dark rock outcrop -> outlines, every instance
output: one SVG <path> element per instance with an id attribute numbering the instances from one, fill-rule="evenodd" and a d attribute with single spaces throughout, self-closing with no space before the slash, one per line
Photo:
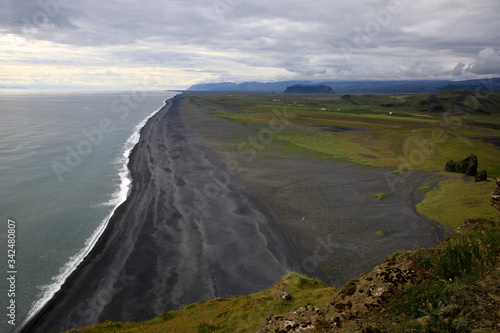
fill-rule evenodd
<path id="1" fill-rule="evenodd" d="M 381 309 L 384 298 L 395 287 L 411 281 L 417 274 L 413 266 L 415 254 L 410 251 L 397 258 L 386 259 L 382 264 L 375 267 L 370 273 L 366 273 L 346 284 L 341 290 L 334 294 L 328 305 L 324 308 L 311 306 L 302 307 L 283 315 L 272 315 L 267 318 L 260 328 L 259 333 L 274 332 L 290 333 L 295 332 L 320 332 L 324 330 L 337 330 L 346 326 L 350 323 L 357 323 L 360 327 L 362 332 L 381 332 L 376 328 L 362 322 L 374 310 Z"/>
<path id="2" fill-rule="evenodd" d="M 445 171 L 449 172 L 453 172 L 462 173 L 471 176 L 476 176 L 477 172 L 478 162 L 477 158 L 473 153 L 466 158 L 460 161 L 456 162 L 452 160 L 448 161 L 445 166 Z"/>
<path id="3" fill-rule="evenodd" d="M 479 109 L 474 109 L 473 112 L 479 114 L 486 115 L 490 115 L 490 112 L 482 110 L 483 109 L 477 108 Z"/>
<path id="4" fill-rule="evenodd" d="M 340 100 L 348 101 L 353 105 L 359 105 L 359 103 L 355 102 L 352 97 L 352 95 L 348 94 L 346 94 L 342 96 L 341 95 Z"/>
<path id="5" fill-rule="evenodd" d="M 482 171 L 478 173 L 475 176 L 475 180 L 474 178 L 475 182 L 477 182 L 486 181 L 487 179 L 487 172 L 486 170 L 482 170 Z"/>
<path id="6" fill-rule="evenodd" d="M 444 110 L 444 107 L 441 105 L 436 105 L 432 107 L 430 111 L 431 112 L 440 112 Z"/>
<path id="7" fill-rule="evenodd" d="M 494 179 L 498 187 L 493 191 L 489 200 L 489 204 L 493 206 L 495 208 L 500 211 L 500 178 L 496 178 Z"/>
<path id="8" fill-rule="evenodd" d="M 274 315 L 267 317 L 260 327 L 258 333 L 337 332 L 380 333 L 388 331 L 384 325 L 373 321 L 375 317 L 383 318 L 392 302 L 391 299 L 408 284 L 421 284 L 426 279 L 428 272 L 423 271 L 415 263 L 419 256 L 418 251 L 408 251 L 386 260 L 372 271 L 348 282 L 342 289 L 334 294 L 330 302 L 325 307 L 305 306 L 284 314 Z M 456 311 L 451 313 L 449 304 L 439 301 L 437 309 L 432 303 L 432 311 L 438 311 L 440 320 L 449 326 L 453 319 L 461 317 L 467 320 L 471 332 L 476 328 L 485 328 L 489 332 L 498 332 L 500 316 L 497 305 L 500 300 L 500 262 L 497 262 L 493 268 L 484 278 L 464 287 L 460 292 L 463 298 L 472 300 Z M 424 315 L 415 319 L 411 322 L 418 327 L 429 328 L 431 316 Z M 431 256 L 438 253 L 439 249 L 425 250 Z M 497 188 L 498 192 L 500 200 L 500 188 Z M 500 186 L 500 178 L 496 182 Z M 454 329 L 449 332 L 459 332 Z"/>
<path id="9" fill-rule="evenodd" d="M 309 85 L 295 84 L 297 85 L 288 86 L 284 92 L 285 93 L 306 94 L 333 94 L 334 92 L 332 88 L 328 86 L 324 85 Z"/>

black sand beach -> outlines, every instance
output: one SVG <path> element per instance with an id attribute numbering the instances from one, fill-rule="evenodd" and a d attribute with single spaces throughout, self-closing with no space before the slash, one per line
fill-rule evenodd
<path id="1" fill-rule="evenodd" d="M 96 247 L 53 299 L 21 332 L 55 332 L 105 321 L 134 321 L 143 320 L 190 303 L 232 294 L 245 294 L 267 288 L 288 271 L 303 273 L 339 286 L 363 272 L 369 271 L 394 251 L 434 245 L 443 236 L 443 228 L 436 223 L 420 216 L 414 208 L 418 200 L 418 188 L 436 175 L 429 173 L 414 173 L 394 188 L 390 188 L 386 178 L 388 170 L 317 158 L 305 152 L 294 154 L 261 149 L 250 155 L 228 147 L 228 142 L 255 136 L 260 126 L 236 123 L 210 115 L 210 107 L 194 105 L 185 94 L 174 99 L 151 119 L 141 132 L 141 139 L 131 154 L 129 166 L 134 185 L 127 201 L 119 207 Z M 388 193 L 384 200 L 376 200 L 376 193 Z"/>
<path id="2" fill-rule="evenodd" d="M 361 273 L 370 271 L 396 250 L 407 250 L 419 247 L 431 247 L 444 238 L 445 231 L 441 225 L 418 214 L 414 206 L 420 202 L 422 193 L 418 190 L 421 186 L 438 183 L 439 175 L 431 172 L 412 172 L 405 174 L 403 182 L 394 182 L 391 173 L 393 169 L 377 168 L 330 160 L 309 151 L 292 152 L 267 149 L 275 139 L 271 134 L 259 140 L 259 134 L 272 132 L 273 123 L 259 125 L 239 123 L 214 116 L 210 111 L 242 112 L 236 109 L 219 104 L 201 106 L 191 102 L 188 92 L 180 103 L 181 117 L 186 124 L 203 137 L 208 144 L 220 155 L 226 164 L 232 166 L 235 173 L 249 191 L 272 213 L 288 240 L 300 255 L 300 269 L 308 276 L 317 277 L 331 285 L 341 286 Z M 286 126 L 295 120 L 278 115 L 273 127 L 280 128 L 277 124 L 282 123 Z M 382 200 L 376 200 L 379 193 L 388 195 Z"/>
<path id="3" fill-rule="evenodd" d="M 55 296 L 20 332 L 57 332 L 107 321 L 137 321 L 149 319 L 167 311 L 177 309 L 190 303 L 226 295 L 251 293 L 268 287 L 293 268 L 294 256 L 269 215 L 254 202 L 243 186 L 199 136 L 184 126 L 178 115 L 179 98 L 175 98 L 147 122 L 141 133 L 140 141 L 132 151 L 129 164 L 133 185 L 127 200 L 118 208 L 97 245 Z"/>

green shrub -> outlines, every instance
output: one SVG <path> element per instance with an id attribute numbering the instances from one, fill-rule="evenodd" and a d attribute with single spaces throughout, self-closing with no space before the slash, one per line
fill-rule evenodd
<path id="1" fill-rule="evenodd" d="M 167 312 L 162 314 L 161 313 L 160 318 L 165 321 L 170 320 L 174 318 L 175 318 L 175 316 L 174 312 Z"/>
<path id="2" fill-rule="evenodd" d="M 500 229 L 489 229 L 483 225 L 471 224 L 465 226 L 433 250 L 419 250 L 414 260 L 413 268 L 417 274 L 413 281 L 407 285 L 395 287 L 387 297 L 389 314 L 392 319 L 399 320 L 402 316 L 405 328 L 425 332 L 470 332 L 470 323 L 464 318 L 456 318 L 450 323 L 445 323 L 441 317 L 454 317 L 460 312 L 464 304 L 468 304 L 474 301 L 467 291 L 467 285 L 484 277 L 490 272 L 500 257 Z M 424 316 L 429 316 L 429 320 L 425 323 L 414 320 Z"/>
<path id="3" fill-rule="evenodd" d="M 454 320 L 453 319 L 452 326 L 455 330 L 458 333 L 468 333 L 469 331 L 468 327 L 469 325 L 468 321 L 464 318 L 463 317 L 459 317 Z"/>
<path id="4" fill-rule="evenodd" d="M 197 305 L 196 303 L 192 303 L 192 304 L 187 305 L 185 309 L 187 310 L 194 309 Z"/>
<path id="5" fill-rule="evenodd" d="M 439 254 L 434 258 L 433 273 L 437 276 L 447 280 L 462 279 L 470 282 L 481 278 L 485 276 L 498 259 L 500 244 L 500 230 L 487 230 L 475 229 L 469 230 L 463 229 L 446 242 L 442 244 Z"/>
<path id="6" fill-rule="evenodd" d="M 393 291 L 391 296 L 389 308 L 390 312 L 398 315 L 403 314 L 412 319 L 427 315 L 429 304 L 436 303 L 443 297 L 442 293 L 445 286 L 444 282 L 437 280 L 429 280 L 419 284 L 412 284 Z"/>

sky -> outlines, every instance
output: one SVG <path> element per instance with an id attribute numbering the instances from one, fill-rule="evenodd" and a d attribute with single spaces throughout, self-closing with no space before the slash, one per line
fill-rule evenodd
<path id="1" fill-rule="evenodd" d="M 494 0 L 242 0 L 0 0 L 0 87 L 120 89 L 143 87 L 154 89 L 185 89 L 193 84 L 230 81 L 238 83 L 249 81 L 267 82 L 289 80 L 335 81 L 366 80 L 457 80 L 500 77 L 500 1 Z"/>

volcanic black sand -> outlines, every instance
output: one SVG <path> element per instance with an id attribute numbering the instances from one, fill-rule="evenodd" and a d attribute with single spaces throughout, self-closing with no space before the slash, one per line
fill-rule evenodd
<path id="1" fill-rule="evenodd" d="M 279 150 L 283 147 L 273 133 L 298 125 L 292 116 L 281 110 L 272 111 L 276 116 L 264 125 L 240 123 L 217 117 L 210 111 L 217 110 L 233 113 L 242 112 L 235 107 L 229 107 L 211 102 L 202 105 L 187 92 L 180 103 L 181 117 L 185 123 L 203 137 L 206 141 L 232 169 L 248 190 L 274 215 L 279 227 L 300 256 L 299 261 L 301 272 L 313 277 L 317 277 L 330 284 L 341 286 L 361 273 L 370 271 L 396 250 L 407 250 L 419 247 L 431 247 L 444 238 L 445 231 L 441 225 L 418 214 L 414 206 L 419 203 L 424 192 L 418 189 L 424 186 L 429 187 L 437 183 L 441 176 L 432 172 L 407 172 L 401 175 L 391 173 L 395 168 L 377 168 L 330 160 L 321 155 L 305 150 L 293 151 Z M 381 193 L 388 195 L 380 201 L 376 196 Z"/>
<path id="2" fill-rule="evenodd" d="M 262 126 L 237 123 L 210 115 L 211 106 L 192 104 L 188 94 L 176 97 L 147 123 L 141 133 L 141 139 L 131 154 L 129 166 L 134 185 L 125 203 L 119 207 L 95 248 L 49 303 L 22 331 L 50 333 L 105 321 L 132 321 L 143 320 L 190 303 L 226 295 L 251 293 L 268 287 L 289 271 L 298 271 L 338 286 L 381 263 L 392 251 L 432 246 L 443 237 L 443 228 L 434 222 L 420 216 L 415 209 L 420 187 L 425 183 L 435 183 L 435 173 L 407 173 L 402 181 L 390 182 L 390 170 L 362 166 L 319 158 L 305 151 L 293 153 L 278 151 L 264 147 L 273 140 L 272 135 L 257 149 L 234 149 L 234 141 L 249 142 L 257 138 Z M 386 199 L 376 200 L 377 193 L 387 193 Z M 287 124 L 286 119 L 278 119 L 278 123 Z"/>
<path id="3" fill-rule="evenodd" d="M 140 141 L 132 151 L 129 164 L 133 185 L 127 200 L 118 208 L 97 245 L 55 296 L 21 331 L 26 332 L 56 332 L 106 321 L 136 321 L 149 319 L 162 313 L 195 302 L 233 294 L 246 294 L 267 288 L 292 269 L 291 263 L 296 261 L 285 240 L 270 217 L 255 203 L 239 181 L 200 137 L 186 127 L 180 119 L 177 105 L 180 98 L 175 98 L 147 122 L 141 133 Z"/>

